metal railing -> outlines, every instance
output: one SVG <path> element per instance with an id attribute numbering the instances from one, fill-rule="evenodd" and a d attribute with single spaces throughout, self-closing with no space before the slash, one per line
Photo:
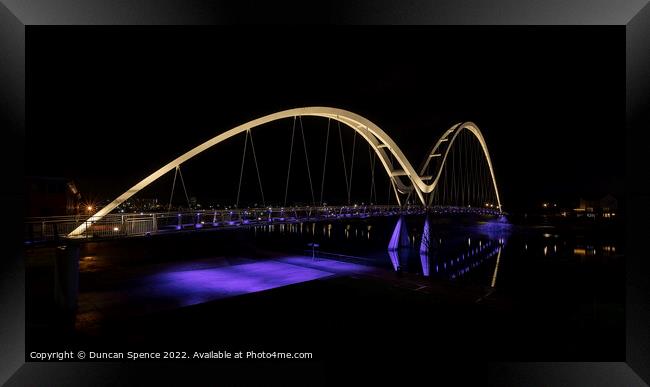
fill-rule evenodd
<path id="1" fill-rule="evenodd" d="M 111 238 L 131 236 L 139 236 L 158 233 L 207 228 L 224 228 L 283 222 L 288 222 L 334 218 L 364 217 L 393 215 L 407 211 L 416 211 L 419 206 L 408 209 L 397 206 L 379 205 L 366 206 L 346 206 L 300 207 L 228 209 L 162 212 L 108 214 L 94 223 L 86 223 L 89 215 L 77 215 L 46 217 L 27 218 L 25 222 L 25 242 L 30 243 L 59 240 L 67 238 L 68 234 L 83 223 L 87 224 L 86 231 L 78 238 Z"/>

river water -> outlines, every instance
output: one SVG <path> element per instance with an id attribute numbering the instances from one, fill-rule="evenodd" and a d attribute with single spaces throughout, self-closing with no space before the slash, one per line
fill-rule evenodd
<path id="1" fill-rule="evenodd" d="M 584 268 L 622 261 L 623 254 L 622 236 L 617 234 L 615 226 L 599 227 L 592 224 L 553 224 L 541 221 L 527 224 L 510 222 L 506 219 L 472 219 L 430 218 L 429 252 L 421 252 L 421 243 L 424 224 L 424 216 L 405 217 L 405 223 L 410 245 L 389 253 L 388 244 L 397 222 L 397 217 L 365 219 L 331 222 L 307 222 L 283 225 L 270 225 L 254 227 L 250 232 L 254 235 L 256 247 L 298 252 L 319 257 L 352 262 L 412 273 L 435 281 L 442 280 L 508 289 L 520 281 L 522 275 L 527 277 L 525 282 L 547 284 L 556 276 L 549 276 L 546 268 L 568 264 Z M 512 273 L 513 268 L 522 268 L 533 266 L 543 266 L 538 275 L 531 273 Z M 614 283 L 621 278 L 610 278 Z M 556 277 L 562 277 L 563 273 L 558 272 Z"/>

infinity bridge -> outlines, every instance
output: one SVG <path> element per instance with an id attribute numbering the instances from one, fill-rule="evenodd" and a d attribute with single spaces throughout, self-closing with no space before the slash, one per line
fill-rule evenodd
<path id="1" fill-rule="evenodd" d="M 150 174 L 91 216 L 72 216 L 29 219 L 26 225 L 27 241 L 35 241 L 63 237 L 69 238 L 116 237 L 208 228 L 228 227 L 337 218 L 387 216 L 414 213 L 475 213 L 491 215 L 501 215 L 502 208 L 491 158 L 483 134 L 473 122 L 458 123 L 446 130 L 430 149 L 418 168 L 414 167 L 394 141 L 376 124 L 359 115 L 345 110 L 328 107 L 306 107 L 282 111 L 253 120 L 226 131 L 193 148 Z M 198 210 L 191 205 L 180 168 L 182 164 L 218 144 L 240 134 L 245 134 L 245 140 L 236 205 L 226 210 Z M 253 129 L 264 130 L 266 124 L 283 119 L 292 119 L 291 144 L 283 206 L 266 206 L 261 176 L 252 136 Z M 171 171 L 175 172 L 168 210 L 164 212 L 120 213 L 113 212 L 138 192 Z M 338 129 L 348 201 L 340 205 L 325 205 L 323 198 L 327 160 L 330 144 L 331 123 L 335 123 Z M 326 118 L 328 122 L 320 189 L 320 200 L 316 200 L 302 118 L 309 116 Z M 291 206 L 286 204 L 291 172 L 293 151 L 297 126 L 302 137 L 311 198 L 310 205 Z M 368 144 L 369 166 L 372 174 L 369 205 L 352 205 L 351 190 L 358 136 Z M 258 208 L 242 208 L 238 207 L 247 148 L 249 141 L 255 164 L 263 206 Z M 389 183 L 387 204 L 379 205 L 376 192 L 375 173 L 378 158 Z M 178 176 L 188 199 L 188 208 L 172 211 L 172 199 Z M 342 128 L 352 129 L 354 134 L 349 169 L 343 144 Z"/>

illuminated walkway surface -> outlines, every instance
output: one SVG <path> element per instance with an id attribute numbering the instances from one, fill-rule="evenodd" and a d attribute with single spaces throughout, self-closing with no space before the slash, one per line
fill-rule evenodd
<path id="1" fill-rule="evenodd" d="M 318 258 L 314 261 L 311 257 L 291 256 L 272 260 L 256 261 L 227 266 L 181 270 L 177 267 L 146 276 L 136 281 L 118 282 L 111 290 L 83 292 L 79 295 L 78 323 L 82 325 L 92 324 L 108 318 L 120 318 L 163 310 L 187 306 L 224 298 L 262 291 L 341 274 L 351 274 L 367 272 L 373 269 L 366 266 Z"/>

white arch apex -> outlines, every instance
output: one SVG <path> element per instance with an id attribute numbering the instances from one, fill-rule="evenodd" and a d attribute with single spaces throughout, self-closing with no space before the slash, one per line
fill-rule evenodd
<path id="1" fill-rule="evenodd" d="M 427 168 L 432 158 L 432 156 L 436 154 L 443 141 L 448 141 L 448 145 L 445 150 L 441 165 L 436 174 L 431 186 L 435 187 L 437 185 L 442 173 L 442 169 L 453 144 L 458 136 L 463 130 L 467 130 L 476 137 L 480 144 L 485 158 L 488 164 L 488 167 L 497 199 L 497 207 L 501 212 L 501 203 L 493 167 L 487 144 L 478 126 L 472 122 L 465 122 L 454 125 L 443 134 L 435 144 L 425 159 L 425 161 L 421 169 L 420 174 L 423 175 Z M 431 195 L 429 202 L 434 198 Z"/>
<path id="2" fill-rule="evenodd" d="M 423 194 L 431 193 L 437 184 L 438 178 L 432 184 L 426 184 L 392 139 L 378 126 L 371 121 L 355 113 L 337 108 L 316 106 L 289 109 L 264 116 L 245 123 L 215 136 L 178 157 L 157 170 L 133 186 L 110 203 L 88 218 L 85 222 L 69 233 L 67 237 L 74 237 L 83 234 L 87 227 L 98 221 L 132 196 L 168 172 L 197 155 L 219 143 L 255 127 L 281 119 L 300 116 L 317 116 L 332 119 L 342 123 L 353 129 L 365 139 L 377 154 L 389 177 L 392 181 L 394 189 L 402 193 L 407 193 L 414 189 L 423 205 L 427 205 Z M 483 137 L 477 127 L 472 124 L 472 128 L 483 147 L 494 179 L 491 163 Z M 407 185 L 402 182 L 400 176 L 405 176 L 409 179 L 411 184 Z M 394 165 L 387 151 L 393 155 L 398 165 Z M 447 131 L 443 137 L 452 132 Z M 438 145 L 443 139 L 438 140 Z"/>

